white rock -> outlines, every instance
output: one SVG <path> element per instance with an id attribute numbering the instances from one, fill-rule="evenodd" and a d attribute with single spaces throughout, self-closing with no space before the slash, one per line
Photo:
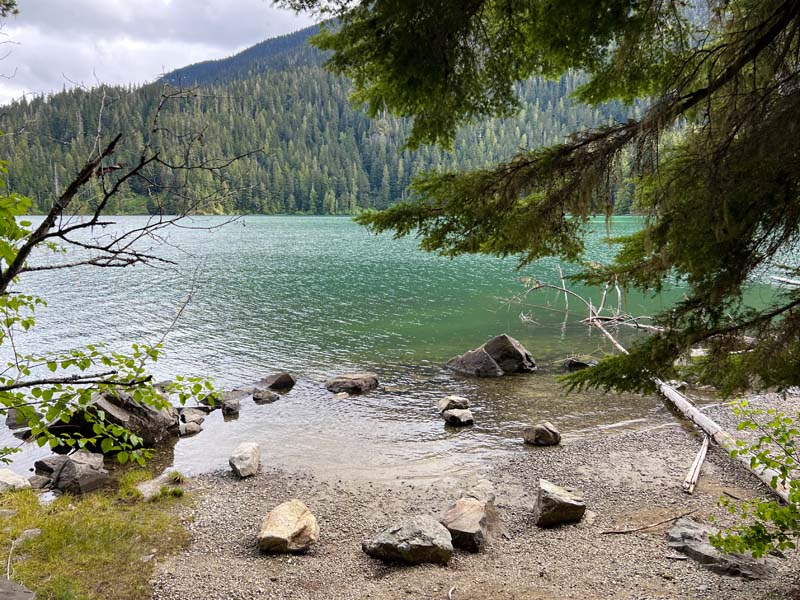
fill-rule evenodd
<path id="1" fill-rule="evenodd" d="M 437 402 L 437 408 L 440 414 L 448 410 L 457 409 L 465 409 L 469 408 L 469 402 L 467 398 L 459 396 L 451 395 L 442 399 Z"/>
<path id="2" fill-rule="evenodd" d="M 229 464 L 236 475 L 241 478 L 249 477 L 255 475 L 259 469 L 260 461 L 260 448 L 257 443 L 249 442 L 243 442 L 237 446 L 229 460 Z"/>
<path id="3" fill-rule="evenodd" d="M 26 478 L 19 475 L 8 469 L 0 469 L 0 493 L 12 490 L 31 488 L 30 483 Z"/>

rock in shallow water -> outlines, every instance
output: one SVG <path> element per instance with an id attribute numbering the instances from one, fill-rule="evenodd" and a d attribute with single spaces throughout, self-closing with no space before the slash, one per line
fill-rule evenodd
<path id="1" fill-rule="evenodd" d="M 293 499 L 279 505 L 270 512 L 262 523 L 258 537 L 258 546 L 261 551 L 269 553 L 296 553 L 306 551 L 319 540 L 319 528 L 315 517 L 301 500 Z"/>
<path id="2" fill-rule="evenodd" d="M 440 521 L 446 528 L 450 532 L 453 546 L 472 552 L 479 552 L 486 539 L 488 522 L 487 504 L 474 498 L 461 498 L 450 506 Z"/>
<path id="3" fill-rule="evenodd" d="M 423 515 L 408 518 L 386 529 L 373 538 L 362 543 L 362 550 L 371 557 L 386 561 L 413 564 L 427 563 L 446 564 L 452 556 L 453 548 L 451 536 L 447 529 L 432 516 Z"/>
<path id="4" fill-rule="evenodd" d="M 325 385 L 326 389 L 334 393 L 346 392 L 349 394 L 355 394 L 364 393 L 378 387 L 378 378 L 376 374 L 367 372 L 355 373 L 341 375 L 327 381 Z"/>
<path id="5" fill-rule="evenodd" d="M 561 436 L 558 430 L 549 422 L 543 422 L 523 430 L 523 438 L 526 444 L 541 446 L 550 446 L 559 444 L 561 440 Z"/>
<path id="6" fill-rule="evenodd" d="M 253 401 L 257 404 L 266 404 L 271 403 L 279 399 L 281 397 L 276 393 L 267 389 L 256 389 L 253 393 L 252 397 Z"/>
<path id="7" fill-rule="evenodd" d="M 260 448 L 257 443 L 249 442 L 245 442 L 238 445 L 229 459 L 229 464 L 236 475 L 241 478 L 245 478 L 255 475 L 258 471 L 260 464 Z"/>
<path id="8" fill-rule="evenodd" d="M 470 410 L 466 409 L 453 409 L 445 411 L 442 415 L 447 425 L 459 427 L 472 425 L 474 422 L 473 416 Z"/>
<path id="9" fill-rule="evenodd" d="M 261 383 L 271 390 L 289 391 L 296 383 L 296 379 L 290 374 L 286 372 L 275 374 L 268 376 L 261 380 Z"/>
<path id="10" fill-rule="evenodd" d="M 697 521 L 685 517 L 676 521 L 667 534 L 669 546 L 683 553 L 697 561 L 710 570 L 724 575 L 735 576 L 751 579 L 760 579 L 769 575 L 772 570 L 768 560 L 754 558 L 737 554 L 722 554 L 710 544 L 710 536 L 715 530 Z"/>
<path id="11" fill-rule="evenodd" d="M 576 493 L 556 485 L 544 479 L 540 479 L 538 493 L 534 510 L 536 524 L 541 527 L 549 527 L 567 523 L 580 521 L 585 513 L 586 507 L 582 497 Z"/>
<path id="12" fill-rule="evenodd" d="M 524 373 L 536 370 L 536 364 L 528 350 L 517 340 L 506 334 L 501 334 L 478 348 L 467 352 L 448 361 L 447 366 L 460 374 L 481 377 L 497 377 L 512 373 Z"/>
<path id="13" fill-rule="evenodd" d="M 440 413 L 442 413 L 448 410 L 457 409 L 465 409 L 469 408 L 469 403 L 468 399 L 460 396 L 451 395 L 442 399 L 437 402 L 437 408 Z"/>

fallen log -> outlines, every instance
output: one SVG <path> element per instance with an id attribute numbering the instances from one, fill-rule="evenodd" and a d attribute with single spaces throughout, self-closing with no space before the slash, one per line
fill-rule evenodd
<path id="1" fill-rule="evenodd" d="M 710 439 L 729 453 L 735 461 L 760 480 L 774 493 L 785 502 L 790 503 L 788 485 L 781 485 L 782 476 L 777 470 L 762 466 L 754 468 L 750 465 L 755 457 L 751 452 L 737 448 L 735 439 L 714 421 L 704 414 L 685 396 L 676 389 L 654 375 L 652 379 L 661 394 L 680 414 L 700 428 Z M 528 291 L 534 291 L 538 289 L 554 289 L 574 297 L 586 305 L 589 311 L 589 318 L 583 321 L 597 328 L 622 353 L 629 354 L 628 350 L 607 330 L 593 305 L 580 295 L 567 289 L 564 285 L 560 287 L 540 282 L 536 282 Z"/>
<path id="2" fill-rule="evenodd" d="M 683 490 L 688 494 L 692 494 L 699 479 L 700 473 L 706 456 L 710 437 L 704 434 L 703 442 L 699 451 L 691 466 L 683 485 Z"/>

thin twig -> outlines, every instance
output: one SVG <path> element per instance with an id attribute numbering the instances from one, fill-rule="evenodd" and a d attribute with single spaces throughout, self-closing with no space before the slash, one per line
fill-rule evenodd
<path id="1" fill-rule="evenodd" d="M 676 516 L 648 525 L 631 529 L 619 530 L 609 530 L 601 531 L 601 534 L 625 534 L 637 532 L 645 530 L 674 521 L 694 513 L 698 509 L 695 509 Z"/>

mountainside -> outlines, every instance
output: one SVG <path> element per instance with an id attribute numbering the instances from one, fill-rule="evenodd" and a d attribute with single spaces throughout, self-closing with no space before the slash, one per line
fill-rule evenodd
<path id="1" fill-rule="evenodd" d="M 35 211 L 46 211 L 63 185 L 70 181 L 94 146 L 98 120 L 107 135 L 123 133 L 116 160 L 132 165 L 145 138 L 165 83 L 201 87 L 192 99 L 167 109 L 159 118 L 162 128 L 177 132 L 203 129 L 202 145 L 197 151 L 200 158 L 230 157 L 260 148 L 264 151 L 228 166 L 221 182 L 213 182 L 207 173 L 192 173 L 189 180 L 195 194 L 209 194 L 220 189 L 225 195 L 206 209 L 212 212 L 342 214 L 370 208 L 383 208 L 402 198 L 413 175 L 425 169 L 477 168 L 512 156 L 520 148 L 557 143 L 575 129 L 632 117 L 637 109 L 617 104 L 595 107 L 574 104 L 567 96 L 582 81 L 578 75 L 569 75 L 556 82 L 534 79 L 518 85 L 523 107 L 516 116 L 473 124 L 459 132 L 452 154 L 432 147 L 409 153 L 402 147 L 409 128 L 408 121 L 387 115 L 372 119 L 348 103 L 349 83 L 324 71 L 324 55 L 306 44 L 316 27 L 269 40 L 226 59 L 194 64 L 166 75 L 162 81 L 139 87 L 105 86 L 90 90 L 75 89 L 48 96 L 14 102 L 3 111 L 0 129 L 16 134 L 0 137 L 0 156 L 9 160 L 11 188 L 33 198 Z M 120 212 L 145 212 L 157 209 L 152 184 L 139 180 L 127 183 L 112 210 Z M 178 174 L 158 168 L 152 174 L 152 183 L 180 185 Z M 629 201 L 627 194 L 619 194 L 616 211 L 624 211 Z"/>

